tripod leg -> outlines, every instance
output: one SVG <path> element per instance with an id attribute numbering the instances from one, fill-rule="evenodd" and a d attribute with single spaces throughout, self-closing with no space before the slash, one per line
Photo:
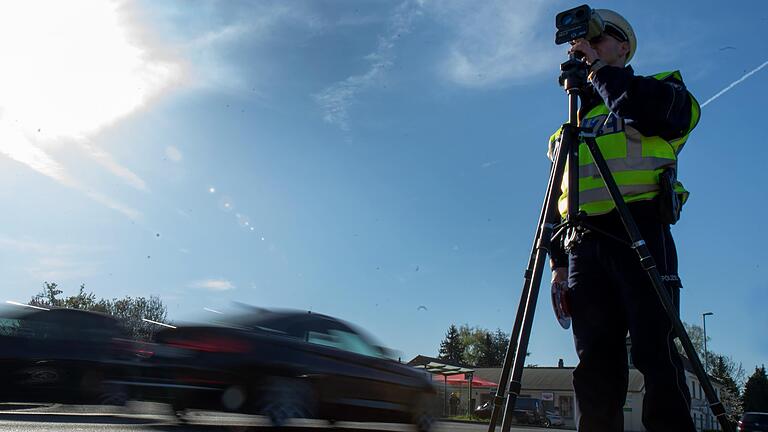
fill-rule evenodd
<path id="1" fill-rule="evenodd" d="M 510 432 L 516 401 L 522 386 L 522 377 L 527 350 L 531 333 L 543 270 L 551 242 L 552 226 L 560 217 L 558 213 L 559 189 L 550 189 L 549 200 L 545 208 L 544 220 L 536 247 L 532 278 L 529 282 L 530 286 L 528 290 L 519 342 L 512 369 L 502 428 L 502 432 Z M 562 170 L 556 174 L 564 175 L 566 162 L 570 165 L 578 162 L 578 127 L 570 123 L 563 125 L 561 145 L 558 164 L 562 164 Z M 562 175 L 556 179 L 556 184 L 560 185 L 562 181 Z M 569 203 L 575 199 L 569 189 Z M 571 99 L 575 99 L 575 95 L 571 95 Z"/>
<path id="2" fill-rule="evenodd" d="M 559 220 L 557 213 L 557 200 L 559 196 L 559 189 L 564 175 L 567 152 L 564 138 L 556 151 L 545 196 L 536 231 L 528 264 L 524 276 L 524 283 L 510 340 L 506 353 L 489 425 L 488 432 L 494 432 L 501 410 L 507 385 L 513 363 L 519 357 L 520 349 L 525 354 L 527 350 L 528 338 L 526 334 L 530 332 L 544 261 L 548 251 L 555 220 Z M 505 413 L 503 423 L 508 421 L 510 406 L 513 411 L 519 387 L 514 384 L 519 378 L 515 379 L 513 373 L 513 380 L 510 384 Z M 521 334 L 524 336 L 522 345 L 518 344 Z"/>
<path id="3" fill-rule="evenodd" d="M 665 288 L 655 262 L 648 249 L 631 214 L 599 148 L 594 137 L 586 136 L 585 141 L 600 174 L 604 181 L 632 243 L 632 247 L 637 252 L 642 268 L 646 271 L 666 313 L 673 325 L 675 333 L 682 345 L 707 398 L 713 413 L 718 420 L 723 430 L 729 432 L 734 430 L 734 426 L 727 418 L 725 410 L 716 393 L 704 369 L 689 337 L 682 324 L 671 299 Z"/>
<path id="4" fill-rule="evenodd" d="M 555 161 L 551 166 L 549 179 L 542 208 L 538 221 L 528 265 L 524 274 L 524 284 L 514 324 L 506 352 L 498 387 L 494 400 L 494 404 L 490 419 L 488 431 L 494 432 L 504 403 L 506 388 L 508 382 L 513 359 L 515 358 L 520 331 L 523 320 L 523 315 L 530 289 L 530 283 L 534 270 L 535 258 L 537 249 L 542 232 L 541 228 L 545 217 L 545 210 L 549 204 L 552 194 L 553 189 L 562 179 L 562 171 L 559 175 L 560 180 L 556 181 L 557 174 L 560 158 L 564 153 L 559 147 L 555 154 Z M 560 167 L 560 172 L 564 169 Z"/>

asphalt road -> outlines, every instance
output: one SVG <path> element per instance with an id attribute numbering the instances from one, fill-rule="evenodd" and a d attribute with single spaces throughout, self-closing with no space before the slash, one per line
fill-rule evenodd
<path id="1" fill-rule="evenodd" d="M 191 412 L 184 418 L 185 422 L 180 424 L 167 407 L 157 404 L 142 404 L 130 405 L 124 409 L 117 408 L 68 405 L 48 405 L 0 404 L 0 431 L 26 432 L 31 431 L 68 431 L 89 432 L 93 431 L 138 432 L 204 432 L 243 432 L 247 427 L 268 430 L 277 430 L 270 427 L 268 422 L 264 417 L 211 412 Z M 416 430 L 409 425 L 378 423 L 336 423 L 331 427 L 326 421 L 298 420 L 279 430 L 290 432 L 316 432 L 322 430 L 329 430 L 357 432 L 412 432 Z M 480 424 L 448 422 L 437 422 L 434 432 L 486 432 L 487 426 Z M 544 428 L 514 427 L 513 432 L 545 432 Z"/>

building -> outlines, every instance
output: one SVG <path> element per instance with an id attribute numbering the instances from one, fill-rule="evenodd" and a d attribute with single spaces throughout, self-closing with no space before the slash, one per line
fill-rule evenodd
<path id="1" fill-rule="evenodd" d="M 546 410 L 558 412 L 563 419 L 567 427 L 575 428 L 578 410 L 572 385 L 572 373 L 574 368 L 562 366 L 556 367 L 526 367 L 523 372 L 521 396 L 541 399 Z M 458 409 L 458 414 L 467 414 L 469 408 L 474 408 L 493 399 L 498 387 L 487 385 L 500 382 L 501 368 L 471 368 L 456 365 L 462 370 L 462 375 L 458 378 L 454 375 L 445 376 L 437 374 L 435 380 L 440 405 L 444 405 L 450 394 L 458 395 L 460 401 Z M 625 431 L 640 432 L 646 431 L 642 423 L 642 403 L 645 392 L 643 376 L 637 369 L 631 367 L 629 371 L 629 382 L 624 410 Z M 711 412 L 698 379 L 691 371 L 690 366 L 686 360 L 686 376 L 692 398 L 691 414 L 698 431 L 719 430 L 718 424 Z M 424 356 L 417 356 L 407 364 L 418 366 L 443 362 L 442 360 Z M 481 386 L 473 385 L 470 392 L 470 378 L 474 381 L 475 376 L 481 382 L 486 384 Z M 719 395 L 720 383 L 713 379 L 713 384 Z M 468 369 L 472 370 L 471 374 L 465 375 Z"/>

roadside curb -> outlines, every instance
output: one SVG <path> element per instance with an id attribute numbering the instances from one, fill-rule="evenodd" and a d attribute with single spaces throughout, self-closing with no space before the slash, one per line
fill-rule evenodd
<path id="1" fill-rule="evenodd" d="M 105 413 L 68 413 L 62 412 L 28 411 L 24 412 L 16 411 L 0 411 L 0 419 L 11 421 L 35 421 L 32 419 L 44 419 L 49 422 L 72 423 L 117 424 L 135 424 L 133 425 L 165 423 L 167 420 L 156 416 L 142 415 L 132 415 Z"/>
<path id="2" fill-rule="evenodd" d="M 442 418 L 437 420 L 440 422 L 455 423 L 475 424 L 484 425 L 488 425 L 489 422 L 476 421 Z M 575 431 L 575 429 L 564 427 L 555 426 L 547 428 L 542 426 L 532 425 L 516 425 L 518 426 L 522 426 L 539 428 L 543 430 L 556 430 Z M 497 427 L 498 429 L 500 426 L 500 421 Z M 514 430 L 515 425 L 511 426 Z"/>

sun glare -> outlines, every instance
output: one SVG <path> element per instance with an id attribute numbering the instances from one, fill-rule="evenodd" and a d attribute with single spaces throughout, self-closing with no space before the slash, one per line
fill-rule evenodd
<path id="1" fill-rule="evenodd" d="M 0 90 L 3 121 L 10 122 L 27 134 L 50 138 L 72 137 L 80 138 L 101 128 L 138 108 L 167 85 L 176 72 L 172 64 L 156 61 L 148 57 L 149 53 L 131 41 L 126 22 L 120 15 L 121 3 L 102 1 L 59 2 L 55 1 L 6 2 L 0 15 L 0 50 L 3 54 L 3 78 L 0 82 Z"/>
<path id="2" fill-rule="evenodd" d="M 67 150 L 81 152 L 133 187 L 146 191 L 144 181 L 114 160 L 106 151 L 90 140 L 97 132 L 145 105 L 181 77 L 178 63 L 157 59 L 151 48 L 136 38 L 139 29 L 127 19 L 130 15 L 125 2 L 104 0 L 59 1 L 26 0 L 0 3 L 0 147 L 0 153 L 68 187 L 78 189 L 94 200 L 134 218 L 140 213 L 83 183 L 52 156 L 49 151 L 65 145 Z"/>

